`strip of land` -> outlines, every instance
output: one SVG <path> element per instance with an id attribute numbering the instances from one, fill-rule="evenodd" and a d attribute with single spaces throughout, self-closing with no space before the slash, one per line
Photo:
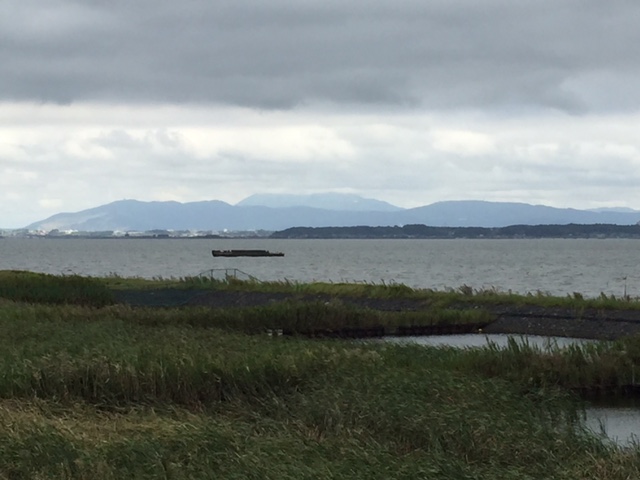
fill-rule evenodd
<path id="1" fill-rule="evenodd" d="M 431 329 L 432 333 L 477 332 L 479 328 L 485 333 L 555 336 L 605 340 L 615 340 L 626 336 L 640 334 L 640 309 L 580 308 L 529 305 L 477 303 L 468 302 L 450 306 L 449 310 L 481 310 L 487 313 L 487 321 L 468 324 L 466 329 L 453 328 L 456 323 L 452 323 L 450 330 L 443 328 Z M 326 303 L 338 301 L 348 306 L 386 312 L 423 312 L 427 317 L 432 306 L 425 299 L 340 296 L 321 294 L 310 295 L 281 292 L 239 291 L 227 290 L 203 291 L 166 288 L 155 290 L 121 290 L 114 292 L 118 302 L 138 307 L 147 306 L 180 307 L 195 306 L 215 308 L 247 308 L 273 305 L 285 302 L 312 303 Z M 385 334 L 394 335 L 430 334 L 428 329 L 420 329 L 415 325 L 405 325 L 406 328 L 372 329 L 361 331 L 362 336 Z M 358 334 L 347 325 L 343 336 L 354 336 Z"/>
<path id="2" fill-rule="evenodd" d="M 640 225 L 586 224 L 544 225 L 514 225 L 503 227 L 439 227 L 420 224 L 411 224 L 402 226 L 364 226 L 342 227 L 294 227 L 272 233 L 270 238 L 285 239 L 500 239 L 549 238 L 625 238 L 640 239 Z"/>

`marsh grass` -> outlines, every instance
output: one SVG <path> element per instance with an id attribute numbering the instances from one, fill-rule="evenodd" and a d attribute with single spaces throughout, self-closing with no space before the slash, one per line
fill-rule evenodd
<path id="1" fill-rule="evenodd" d="M 0 474 L 10 478 L 440 478 L 582 478 L 595 468 L 603 479 L 633 478 L 638 475 L 638 451 L 621 451 L 606 445 L 580 427 L 576 407 L 569 396 L 561 393 L 523 396 L 511 382 L 452 370 L 448 365 L 457 353 L 447 349 L 430 349 L 414 346 L 377 346 L 336 342 L 313 342 L 224 335 L 218 332 L 218 341 L 206 338 L 230 366 L 225 369 L 229 381 L 237 385 L 225 397 L 213 396 L 197 404 L 182 404 L 164 396 L 162 390 L 148 391 L 148 398 L 133 397 L 121 369 L 110 371 L 111 392 L 94 405 L 92 397 L 60 396 L 53 390 L 44 389 L 25 398 L 14 396 L 0 400 Z M 199 348 L 188 335 L 174 352 L 165 351 L 165 369 L 179 369 Z M 112 361 L 125 366 L 140 340 L 134 327 L 129 346 L 124 336 L 110 347 Z M 284 388 L 274 388 L 274 379 L 291 376 L 296 371 L 297 381 Z M 183 380 L 203 384 L 182 370 L 182 377 L 167 378 L 173 382 Z M 261 369 L 246 363 L 256 356 L 269 367 Z M 79 356 L 76 360 L 90 368 L 92 357 Z M 48 356 L 40 365 L 57 363 L 60 359 Z M 163 335 L 175 339 L 177 332 L 164 329 Z M 239 346 L 248 339 L 247 352 L 239 352 Z M 119 400 L 130 396 L 125 404 Z"/>
<path id="2" fill-rule="evenodd" d="M 494 319 L 493 314 L 480 310 L 460 310 L 432 309 L 421 311 L 383 311 L 346 305 L 339 302 L 308 302 L 288 301 L 281 303 L 259 307 L 222 309 L 214 311 L 195 308 L 165 311 L 163 320 L 157 312 L 147 310 L 133 317 L 143 323 L 154 323 L 160 321 L 167 323 L 184 322 L 193 326 L 221 328 L 227 330 L 253 334 L 273 330 L 283 330 L 293 334 L 303 335 L 326 331 L 338 332 L 344 329 L 361 329 L 382 328 L 392 330 L 397 327 L 413 325 L 422 326 L 461 324 L 477 324 L 488 323 Z"/>
<path id="3" fill-rule="evenodd" d="M 134 289 L 176 288 L 205 290 L 284 293 L 306 295 L 324 295 L 336 297 L 353 297 L 387 299 L 407 299 L 421 301 L 428 305 L 446 307 L 463 304 L 480 305 L 506 305 L 552 307 L 566 308 L 578 311 L 584 309 L 628 309 L 635 310 L 640 309 L 640 299 L 624 295 L 619 296 L 602 294 L 594 298 L 585 297 L 578 292 L 562 297 L 550 295 L 539 291 L 526 294 L 520 294 L 509 291 L 505 292 L 492 288 L 475 289 L 467 285 L 463 285 L 457 288 L 448 288 L 441 290 L 412 288 L 403 284 L 389 283 L 329 283 L 325 282 L 299 283 L 286 280 L 265 282 L 230 278 L 224 279 L 213 279 L 205 277 L 186 277 L 175 279 L 131 279 L 115 277 L 100 280 L 109 288 Z"/>
<path id="4" fill-rule="evenodd" d="M 623 450 L 601 441 L 583 426 L 573 387 L 624 382 L 640 361 L 639 339 L 545 352 L 526 345 L 468 350 L 266 336 L 264 328 L 294 328 L 301 332 L 312 327 L 378 323 L 451 321 L 447 307 L 429 309 L 443 317 L 423 317 L 423 312 L 375 312 L 348 306 L 339 301 L 314 304 L 289 303 L 246 309 L 173 308 L 163 309 L 52 304 L 4 300 L 0 308 L 0 478 L 69 479 L 191 479 L 195 478 L 318 479 L 348 478 L 363 479 L 421 478 L 450 479 L 570 479 L 581 478 L 618 479 L 640 478 L 640 452 L 637 447 Z"/>
<path id="5" fill-rule="evenodd" d="M 513 338 L 509 340 L 507 347 L 503 348 L 490 344 L 487 348 L 470 350 L 456 360 L 458 368 L 468 372 L 475 372 L 485 376 L 502 378 L 520 386 L 523 391 L 558 389 L 594 394 L 620 394 L 631 387 L 640 389 L 640 336 L 622 338 L 615 342 L 599 342 L 544 349 Z"/>
<path id="6" fill-rule="evenodd" d="M 282 329 L 295 334 L 308 334 L 319 331 L 339 331 L 344 328 L 359 329 L 381 328 L 392 329 L 396 327 L 413 325 L 424 326 L 451 324 L 476 324 L 488 323 L 495 318 L 488 312 L 481 310 L 464 310 L 430 309 L 415 311 L 385 311 L 348 305 L 337 300 L 329 302 L 312 302 L 290 301 L 272 305 L 232 311 L 235 316 L 229 323 L 226 316 L 231 312 L 221 312 L 219 316 L 214 315 L 213 325 L 230 329 L 238 329 L 246 333 L 253 333 L 271 329 Z"/>
<path id="7" fill-rule="evenodd" d="M 104 309 L 99 311 L 78 307 L 66 307 L 62 316 L 58 307 L 33 307 L 25 309 L 18 305 L 12 308 L 5 305 L 0 316 L 0 398 L 46 398 L 85 401 L 98 406 L 120 406 L 132 403 L 149 404 L 180 404 L 194 407 L 239 395 L 253 395 L 262 390 L 268 392 L 293 387 L 307 375 L 314 375 L 314 370 L 309 366 L 315 355 L 322 355 L 322 350 L 316 350 L 296 363 L 291 363 L 291 355 L 285 344 L 274 342 L 261 342 L 256 338 L 225 334 L 217 329 L 193 329 L 187 325 L 179 326 L 165 325 L 153 328 L 124 320 L 126 312 Z"/>
<path id="8" fill-rule="evenodd" d="M 92 278 L 75 275 L 61 276 L 20 271 L 0 271 L 0 298 L 29 303 L 72 304 L 89 305 L 99 307 L 114 303 L 114 298 L 112 293 L 102 282 Z"/>
<path id="9" fill-rule="evenodd" d="M 420 301 L 426 305 L 442 308 L 464 305 L 503 305 L 557 307 L 580 311 L 586 309 L 610 310 L 615 309 L 635 310 L 640 309 L 640 299 L 623 295 L 619 296 L 602 294 L 594 298 L 586 298 L 578 292 L 564 297 L 552 296 L 539 291 L 526 294 L 500 291 L 494 288 L 475 289 L 467 285 L 442 290 L 418 289 L 395 283 L 330 283 L 324 282 L 300 283 L 287 280 L 264 282 L 250 279 L 244 280 L 229 277 L 222 279 L 197 276 L 146 279 L 125 277 L 114 275 L 103 278 L 92 278 L 77 276 L 58 276 L 20 271 L 0 271 L 0 297 L 21 301 L 55 303 L 77 303 L 98 306 L 113 303 L 112 289 L 155 290 L 169 288 L 199 291 L 205 290 L 280 293 L 304 295 L 324 295 L 338 298 L 345 297 L 388 299 L 406 299 Z"/>

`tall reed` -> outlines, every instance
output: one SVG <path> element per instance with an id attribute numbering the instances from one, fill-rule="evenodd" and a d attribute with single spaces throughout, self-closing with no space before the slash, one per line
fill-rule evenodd
<path id="1" fill-rule="evenodd" d="M 29 303 L 64 304 L 72 304 L 89 305 L 98 307 L 115 303 L 112 292 L 102 282 L 92 278 L 77 275 L 59 276 L 20 271 L 0 272 L 0 298 Z"/>
<path id="2" fill-rule="evenodd" d="M 6 302 L 0 304 L 0 474 L 0 478 L 362 478 L 547 478 L 562 479 L 589 478 L 590 471 L 605 479 L 639 478 L 638 449 L 623 452 L 603 443 L 581 425 L 573 398 L 559 390 L 532 388 L 523 393 L 523 375 L 532 375 L 527 365 L 536 364 L 539 372 L 553 367 L 540 352 L 514 346 L 507 354 L 489 348 L 480 353 L 447 349 L 246 335 L 211 327 L 202 329 L 180 318 L 194 313 L 189 309 L 167 310 L 36 305 Z M 635 362 L 638 344 L 624 343 L 610 351 L 624 352 L 623 358 Z M 563 361 L 576 365 L 578 357 L 570 352 Z M 511 374 L 521 368 L 522 375 Z"/>
<path id="3" fill-rule="evenodd" d="M 553 388 L 560 388 L 578 391 L 621 393 L 634 387 L 640 387 L 640 336 L 623 338 L 615 342 L 599 342 L 568 346 L 563 348 L 555 347 L 544 349 L 515 338 L 510 339 L 507 348 L 502 348 L 492 345 L 485 349 L 468 350 L 457 358 L 459 368 L 466 371 L 472 371 L 486 376 L 504 378 L 519 385 L 524 389 Z"/>

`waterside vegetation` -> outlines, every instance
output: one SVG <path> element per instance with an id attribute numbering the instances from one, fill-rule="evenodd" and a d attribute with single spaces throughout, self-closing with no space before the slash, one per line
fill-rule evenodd
<path id="1" fill-rule="evenodd" d="M 294 227 L 272 233 L 270 238 L 287 239 L 297 238 L 310 239 L 351 239 L 355 238 L 376 239 L 512 239 L 539 238 L 563 238 L 567 239 L 586 238 L 640 238 L 640 225 L 598 224 L 589 224 L 570 223 L 566 224 L 548 224 L 536 225 L 524 224 L 501 227 L 455 227 L 433 226 L 421 224 L 406 224 L 402 226 L 355 226 L 333 227 Z"/>
<path id="2" fill-rule="evenodd" d="M 295 295 L 325 295 L 337 298 L 346 297 L 382 299 L 402 299 L 423 301 L 426 305 L 447 306 L 464 304 L 471 305 L 509 305 L 571 308 L 577 311 L 588 309 L 621 310 L 640 310 L 640 298 L 628 296 L 625 288 L 618 295 L 602 293 L 594 298 L 584 296 L 578 291 L 564 297 L 554 296 L 542 291 L 531 292 L 526 294 L 500 291 L 494 288 L 476 289 L 465 284 L 455 288 L 449 288 L 442 290 L 413 288 L 399 283 L 379 283 L 357 282 L 346 283 L 324 282 L 300 283 L 287 280 L 277 281 L 261 281 L 251 278 L 241 279 L 231 276 L 220 278 L 206 276 L 206 271 L 204 275 L 178 278 L 159 278 L 149 279 L 137 277 L 133 278 L 114 275 L 109 277 L 86 279 L 111 290 L 141 290 L 180 289 L 196 291 L 222 291 L 280 293 Z M 38 274 L 46 278 L 45 274 Z"/>
<path id="3" fill-rule="evenodd" d="M 203 305 L 157 308 L 118 304 L 115 289 L 152 288 L 153 282 L 121 279 L 60 278 L 20 272 L 1 272 L 0 277 L 0 429 L 0 478 L 147 479 L 229 478 L 284 479 L 376 478 L 495 479 L 582 478 L 621 479 L 640 478 L 640 447 L 619 448 L 588 430 L 583 424 L 580 395 L 582 387 L 630 384 L 640 367 L 640 337 L 546 351 L 513 341 L 508 347 L 465 350 L 330 339 L 268 335 L 269 328 L 289 322 L 301 332 L 313 325 L 354 325 L 376 315 L 375 322 L 430 321 L 428 312 L 448 312 L 468 297 L 480 302 L 479 292 L 434 292 L 435 297 L 400 286 L 254 284 L 190 279 L 157 282 L 155 287 L 227 291 L 297 291 L 301 297 L 259 306 L 218 308 Z M 379 311 L 321 297 L 304 302 L 304 294 L 376 298 L 419 298 L 424 309 L 412 311 Z M 469 322 L 463 316 L 438 319 L 442 322 Z M 629 309 L 632 300 L 616 300 Z M 567 299 L 577 306 L 586 299 Z"/>

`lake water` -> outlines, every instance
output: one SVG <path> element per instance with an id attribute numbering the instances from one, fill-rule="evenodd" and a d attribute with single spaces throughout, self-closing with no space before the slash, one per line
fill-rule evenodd
<path id="1" fill-rule="evenodd" d="M 8 239 L 0 239 L 0 269 L 18 269 L 57 274 L 77 274 L 95 276 L 114 275 L 143 278 L 192 276 L 213 268 L 237 268 L 262 280 L 392 283 L 406 284 L 412 287 L 442 289 L 468 285 L 474 288 L 490 288 L 521 293 L 540 292 L 562 295 L 578 292 L 586 296 L 605 294 L 640 296 L 640 241 L 624 239 L 578 240 L 546 239 L 530 240 L 360 240 L 180 239 Z M 285 257 L 255 258 L 213 258 L 211 249 L 254 248 L 285 252 Z"/>
<path id="2" fill-rule="evenodd" d="M 591 405 L 585 409 L 585 424 L 591 431 L 608 439 L 618 445 L 623 446 L 631 446 L 635 444 L 640 444 L 640 400 L 631 398 L 629 399 L 622 399 L 603 401 Z"/>

